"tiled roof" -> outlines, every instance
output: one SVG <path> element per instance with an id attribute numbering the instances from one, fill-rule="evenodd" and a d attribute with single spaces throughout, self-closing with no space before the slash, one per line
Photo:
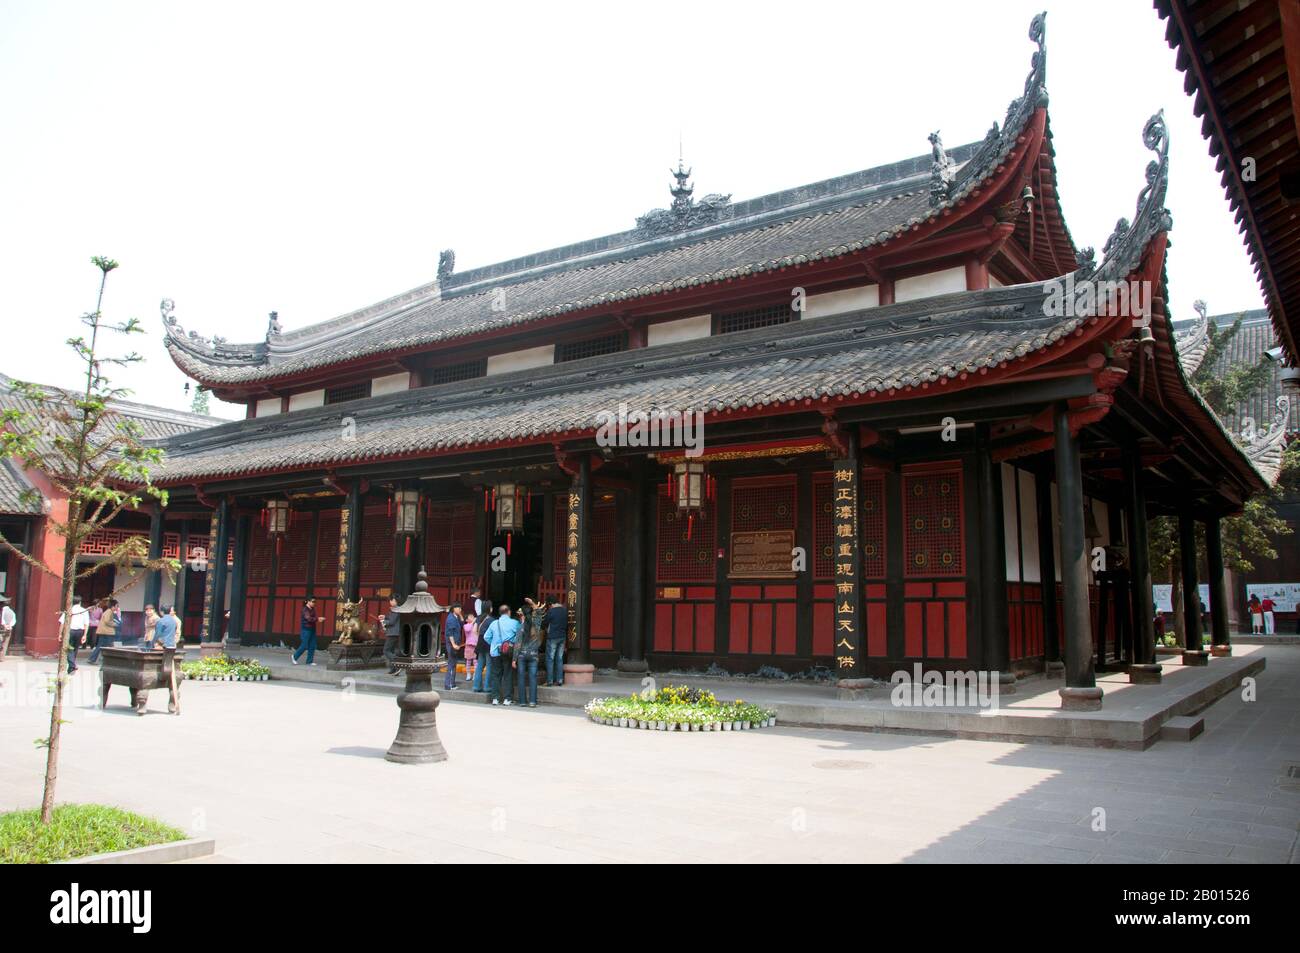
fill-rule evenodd
<path id="1" fill-rule="evenodd" d="M 116 400 L 110 403 L 112 414 L 103 426 L 110 426 L 113 418 L 132 419 L 140 428 L 144 440 L 160 440 L 224 422 L 218 418 L 122 400 Z M 29 482 L 16 462 L 0 459 L 0 506 L 0 513 L 35 514 L 42 512 L 39 501 L 28 503 L 18 499 L 18 495 L 30 488 Z M 11 388 L 15 379 L 0 372 L 0 412 L 11 410 L 34 414 L 39 410 L 36 403 Z M 60 389 L 49 385 L 37 385 L 48 394 L 60 394 Z M 50 452 L 47 444 L 41 452 Z"/>
<path id="2" fill-rule="evenodd" d="M 34 487 L 19 467 L 9 460 L 0 456 L 0 515 L 38 515 L 42 513 L 41 499 L 25 496 L 33 491 Z"/>
<path id="3" fill-rule="evenodd" d="M 631 351 L 529 371 L 526 376 L 505 375 L 432 387 L 284 415 L 242 420 L 166 442 L 166 461 L 155 477 L 162 482 L 224 477 L 269 470 L 327 466 L 420 453 L 436 454 L 507 442 L 542 442 L 562 434 L 595 432 L 598 413 L 626 403 L 633 410 L 704 411 L 706 427 L 712 415 L 825 398 L 860 397 L 954 379 L 1030 354 L 1071 333 L 1085 319 L 1044 317 L 1042 284 L 975 292 L 962 292 L 863 312 Z M 355 439 L 344 423 L 355 421 Z"/>
<path id="4" fill-rule="evenodd" d="M 1040 45 L 1022 96 L 1012 103 L 1001 129 L 996 123 L 983 141 L 949 151 L 957 169 L 951 186 L 932 202 L 931 155 L 725 207 L 712 222 L 663 237 L 629 232 L 488 267 L 460 276 L 454 274 L 373 306 L 301 330 L 269 334 L 265 343 L 234 345 L 185 332 L 166 310 L 167 348 L 180 368 L 200 381 L 219 386 L 270 380 L 363 357 L 422 347 L 498 329 L 522 326 L 543 318 L 846 255 L 885 243 L 951 211 L 992 176 L 1011 152 L 1036 111 L 1046 105 L 1042 19 L 1037 17 L 1029 35 Z"/>

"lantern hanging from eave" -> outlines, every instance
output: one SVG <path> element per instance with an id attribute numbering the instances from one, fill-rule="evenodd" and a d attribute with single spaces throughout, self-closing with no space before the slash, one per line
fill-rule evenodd
<path id="1" fill-rule="evenodd" d="M 394 492 L 393 499 L 395 506 L 395 532 L 404 538 L 405 554 L 409 556 L 412 538 L 418 535 L 421 506 L 420 492 L 415 489 L 399 489 Z"/>
<path id="2" fill-rule="evenodd" d="M 277 553 L 279 552 L 280 542 L 289 527 L 290 517 L 290 505 L 288 500 L 278 499 L 271 499 L 266 502 L 262 515 L 263 523 L 270 537 L 275 540 Z"/>
<path id="3" fill-rule="evenodd" d="M 507 554 L 511 551 L 512 537 L 513 533 L 523 531 L 525 504 L 523 497 L 526 493 L 517 483 L 503 481 L 495 485 L 491 492 L 491 505 L 495 512 L 495 532 L 506 534 Z"/>
<path id="4" fill-rule="evenodd" d="M 678 511 L 687 514 L 687 540 L 692 537 L 696 514 L 703 520 L 706 503 L 713 499 L 715 482 L 713 478 L 707 474 L 705 465 L 703 461 L 685 459 L 674 464 L 672 481 L 670 485 L 670 498 L 675 500 Z"/>

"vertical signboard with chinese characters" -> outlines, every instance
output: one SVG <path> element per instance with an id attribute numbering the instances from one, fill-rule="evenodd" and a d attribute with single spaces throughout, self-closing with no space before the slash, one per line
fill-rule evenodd
<path id="1" fill-rule="evenodd" d="M 206 565 L 203 616 L 200 637 L 200 641 L 208 641 L 211 637 L 214 621 L 212 617 L 216 578 L 217 547 L 216 542 L 219 534 L 220 510 L 214 508 L 210 522 L 209 545 Z"/>
<path id="2" fill-rule="evenodd" d="M 841 458 L 836 461 L 833 475 L 832 496 L 834 536 L 835 628 L 834 656 L 836 672 L 841 677 L 853 677 L 861 673 L 863 656 L 858 538 L 858 513 L 859 483 L 858 466 L 852 458 Z"/>
<path id="3" fill-rule="evenodd" d="M 579 636 L 580 588 L 580 569 L 584 487 L 575 482 L 568 495 L 566 522 L 566 559 L 565 570 L 566 592 L 566 605 L 568 616 L 567 644 L 570 649 L 577 647 Z"/>
<path id="4" fill-rule="evenodd" d="M 348 560 L 350 541 L 351 512 L 349 507 L 345 505 L 340 510 L 340 527 L 338 543 L 337 568 L 337 585 L 338 591 L 336 607 L 336 625 L 342 622 L 343 616 L 343 604 L 350 600 L 351 596 L 348 590 Z"/>

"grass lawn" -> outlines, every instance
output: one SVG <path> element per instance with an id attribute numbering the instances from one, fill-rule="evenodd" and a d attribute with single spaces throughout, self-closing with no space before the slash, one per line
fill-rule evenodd
<path id="1" fill-rule="evenodd" d="M 52 863 L 102 853 L 136 848 L 185 839 L 183 832 L 154 820 L 113 807 L 90 804 L 65 804 L 54 808 L 51 825 L 41 825 L 39 809 L 0 814 L 0 864 Z"/>

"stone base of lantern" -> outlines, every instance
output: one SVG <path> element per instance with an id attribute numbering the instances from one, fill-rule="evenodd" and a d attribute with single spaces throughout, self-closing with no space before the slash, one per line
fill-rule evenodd
<path id="1" fill-rule="evenodd" d="M 396 737 L 386 754 L 386 759 L 395 763 L 418 764 L 445 761 L 448 757 L 438 735 L 436 723 L 436 709 L 440 702 L 440 695 L 432 689 L 431 672 L 407 670 L 405 689 L 396 698 L 401 713 Z"/>

